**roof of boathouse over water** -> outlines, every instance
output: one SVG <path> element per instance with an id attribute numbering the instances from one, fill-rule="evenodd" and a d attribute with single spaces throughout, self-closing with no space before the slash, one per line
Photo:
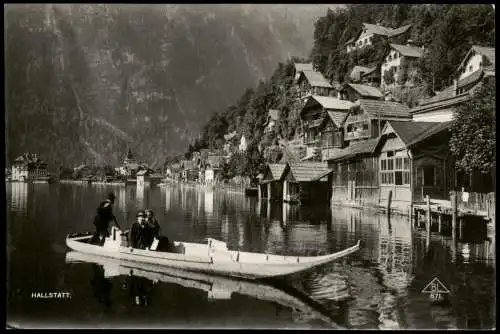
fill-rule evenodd
<path id="1" fill-rule="evenodd" d="M 290 163 L 289 166 L 290 170 L 289 171 L 292 175 L 294 181 L 299 182 L 307 182 L 316 181 L 320 176 L 324 176 L 330 172 L 331 172 L 326 162 L 302 162 L 300 163 Z"/>

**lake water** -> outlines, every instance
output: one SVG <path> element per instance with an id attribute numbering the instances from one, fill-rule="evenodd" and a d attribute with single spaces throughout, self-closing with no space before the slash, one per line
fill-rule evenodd
<path id="1" fill-rule="evenodd" d="M 116 186 L 6 183 L 7 201 L 7 266 L 8 302 L 7 323 L 15 327 L 132 328 L 136 327 L 187 328 L 325 328 L 339 327 L 354 329 L 486 329 L 496 327 L 495 246 L 494 233 L 488 229 L 484 236 L 466 239 L 470 232 L 452 248 L 451 232 L 446 236 L 434 232 L 427 246 L 425 231 L 411 227 L 408 218 L 378 214 L 352 209 L 324 206 L 302 207 L 264 202 L 239 194 L 220 191 L 204 191 L 183 186 L 145 189 Z M 109 191 L 116 193 L 115 214 L 123 228 L 130 228 L 138 209 L 151 208 L 161 224 L 162 232 L 172 240 L 204 242 L 208 236 L 227 242 L 230 249 L 288 255 L 311 255 L 338 251 L 353 245 L 360 239 L 365 243 L 360 251 L 339 261 L 289 279 L 284 283 L 307 297 L 307 305 L 287 305 L 278 301 L 260 299 L 251 294 L 232 293 L 229 299 L 214 299 L 203 289 L 128 275 L 104 275 L 103 267 L 91 262 L 66 263 L 65 237 L 68 233 L 93 230 L 92 220 L 96 207 Z M 433 304 L 428 295 L 421 292 L 433 278 L 438 278 L 450 292 L 446 303 Z M 72 298 L 50 299 L 32 298 L 33 292 L 69 292 Z"/>

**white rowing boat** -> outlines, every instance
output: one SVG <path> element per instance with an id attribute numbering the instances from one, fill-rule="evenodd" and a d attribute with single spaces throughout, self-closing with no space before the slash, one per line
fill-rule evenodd
<path id="1" fill-rule="evenodd" d="M 334 329 L 342 329 L 339 325 L 333 321 L 319 305 L 306 296 L 292 288 L 284 290 L 266 283 L 212 275 L 198 272 L 191 272 L 180 269 L 102 257 L 73 251 L 66 253 L 66 263 L 94 263 L 103 267 L 105 277 L 129 276 L 142 277 L 154 282 L 161 282 L 169 284 L 174 284 L 189 288 L 193 288 L 207 292 L 208 300 L 230 299 L 234 293 L 258 299 L 277 303 L 313 317 L 331 325 Z"/>
<path id="2" fill-rule="evenodd" d="M 206 244 L 182 242 L 174 242 L 175 250 L 171 252 L 164 252 L 140 249 L 128 247 L 122 240 L 120 230 L 113 227 L 110 237 L 107 237 L 103 246 L 88 243 L 92 237 L 91 233 L 67 235 L 66 243 L 69 248 L 79 252 L 112 258 L 157 265 L 178 268 L 191 271 L 210 273 L 219 275 L 245 278 L 250 279 L 258 279 L 289 275 L 307 270 L 339 259 L 355 252 L 361 248 L 360 240 L 356 245 L 330 255 L 308 257 L 300 256 L 286 256 L 228 250 L 226 243 L 210 238 Z"/>

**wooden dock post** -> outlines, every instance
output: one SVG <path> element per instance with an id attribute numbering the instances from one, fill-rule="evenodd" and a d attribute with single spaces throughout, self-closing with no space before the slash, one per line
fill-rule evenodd
<path id="1" fill-rule="evenodd" d="M 388 195 L 387 210 L 387 215 L 390 216 L 391 205 L 392 199 L 392 190 L 390 190 Z"/>
<path id="2" fill-rule="evenodd" d="M 430 203 L 430 199 L 429 195 L 426 195 L 426 207 L 427 211 L 426 222 L 426 226 L 428 226 L 430 231 L 431 221 L 431 212 Z"/>
<path id="3" fill-rule="evenodd" d="M 457 213 L 457 208 L 456 193 L 453 191 L 451 195 L 452 216 L 452 238 L 454 245 L 456 241 L 456 233 Z"/>
<path id="4" fill-rule="evenodd" d="M 443 216 L 440 212 L 438 215 L 438 232 L 441 233 L 442 231 L 442 216 Z"/>

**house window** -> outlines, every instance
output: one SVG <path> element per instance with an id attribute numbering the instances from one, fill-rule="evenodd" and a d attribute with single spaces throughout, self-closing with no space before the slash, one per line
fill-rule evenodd
<path id="1" fill-rule="evenodd" d="M 390 54 L 388 57 L 388 61 L 392 61 L 392 58 Z"/>
<path id="2" fill-rule="evenodd" d="M 394 59 L 397 59 L 398 57 L 398 53 L 395 53 L 394 55 Z"/>
<path id="3" fill-rule="evenodd" d="M 469 72 L 472 72 L 473 68 L 473 67 L 471 64 L 469 67 Z"/>
<path id="4" fill-rule="evenodd" d="M 391 151 L 386 153 L 386 158 L 381 159 L 381 184 L 408 185 L 410 184 L 410 173 L 409 171 L 410 167 L 409 158 L 395 157 L 394 153 L 395 152 Z"/>
<path id="5" fill-rule="evenodd" d="M 483 66 L 483 62 L 482 61 L 479 63 L 479 67 L 482 67 Z"/>
<path id="6" fill-rule="evenodd" d="M 423 170 L 423 186 L 434 186 L 435 184 L 435 168 L 433 167 L 424 167 Z"/>

